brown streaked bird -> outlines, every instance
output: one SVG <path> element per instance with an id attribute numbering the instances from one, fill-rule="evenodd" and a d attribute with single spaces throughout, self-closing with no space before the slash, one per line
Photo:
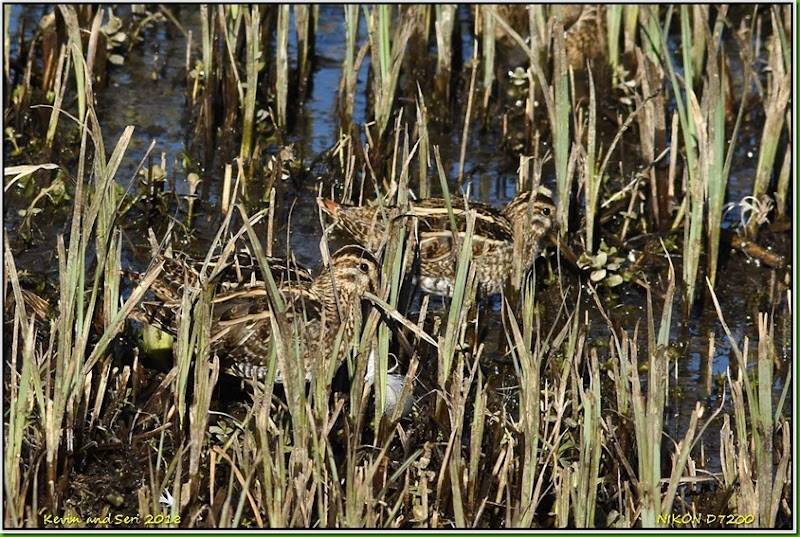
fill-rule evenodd
<path id="1" fill-rule="evenodd" d="M 167 332 L 172 332 L 177 322 L 175 317 L 180 307 L 185 286 L 194 289 L 201 284 L 201 274 L 205 262 L 180 251 L 170 255 L 159 255 L 157 261 L 163 261 L 163 268 L 159 278 L 149 287 L 156 299 L 152 301 L 144 301 L 140 303 L 138 312 L 134 312 L 133 317 L 140 321 L 154 326 Z M 266 288 L 263 274 L 256 258 L 247 252 L 239 251 L 227 256 L 224 263 L 219 255 L 213 256 L 209 261 L 205 274 L 207 285 L 214 286 L 216 291 L 214 302 L 224 302 L 241 297 L 253 298 L 266 296 Z M 280 286 L 291 284 L 309 284 L 312 280 L 311 271 L 292 260 L 268 256 L 265 259 L 275 282 Z M 122 271 L 132 280 L 137 281 L 140 275 L 130 271 Z M 210 278 L 215 271 L 214 277 Z"/>
<path id="2" fill-rule="evenodd" d="M 607 53 L 606 35 L 606 14 L 603 6 L 587 4 L 570 3 L 560 6 L 560 18 L 564 28 L 564 40 L 567 64 L 576 71 L 585 71 L 587 61 L 592 62 Z M 495 5 L 493 11 L 508 23 L 509 27 L 521 35 L 528 30 L 530 23 L 528 7 L 525 3 Z M 499 45 L 504 49 L 516 49 L 512 58 L 524 56 L 519 46 L 502 24 L 496 24 L 494 33 Z M 544 49 L 539 61 L 545 62 Z M 526 58 L 524 63 L 530 63 Z"/>
<path id="3" fill-rule="evenodd" d="M 565 30 L 564 38 L 567 64 L 576 71 L 586 71 L 586 61 L 592 63 L 608 54 L 606 39 L 607 33 L 606 28 L 606 14 L 603 6 L 586 4 L 571 4 L 562 8 L 562 18 Z"/>
<path id="4" fill-rule="evenodd" d="M 519 265 L 523 273 L 532 266 L 541 251 L 540 241 L 550 230 L 555 220 L 556 207 L 550 197 L 540 190 L 533 198 L 529 190 L 516 195 L 502 211 L 481 202 L 469 201 L 469 210 L 475 210 L 476 218 L 474 228 L 472 258 L 481 292 L 490 295 L 499 293 L 510 276 L 515 273 L 515 258 L 519 259 Z M 324 198 L 318 198 L 318 205 L 360 243 L 374 250 L 385 233 L 385 222 L 392 222 L 401 217 L 414 217 L 418 222 L 418 235 L 420 262 L 420 273 L 417 279 L 423 292 L 444 296 L 452 296 L 455 280 L 457 259 L 449 217 L 444 198 L 429 198 L 409 203 L 409 209 L 403 214 L 398 207 L 385 207 L 385 215 L 376 207 L 347 206 Z M 459 239 L 463 241 L 465 235 L 467 216 L 463 199 L 454 197 L 451 202 L 457 225 Z"/>
<path id="5" fill-rule="evenodd" d="M 222 292 L 255 288 L 263 288 L 263 274 L 256 258 L 248 252 L 240 251 L 229 255 L 223 264 L 220 254 L 211 258 L 206 269 L 206 275 L 210 277 L 216 270 L 216 275 L 211 282 L 219 287 Z M 162 282 L 170 287 L 174 294 L 181 294 L 187 277 L 190 285 L 195 285 L 199 283 L 204 260 L 194 258 L 184 253 L 179 253 L 170 258 L 166 256 L 162 276 Z M 278 257 L 265 256 L 265 259 L 276 284 L 280 285 L 285 282 L 308 283 L 312 281 L 311 271 L 292 260 Z"/>
<path id="6" fill-rule="evenodd" d="M 335 357 L 337 368 L 349 350 L 353 336 L 360 327 L 355 325 L 360 316 L 363 296 L 366 292 L 379 293 L 380 266 L 373 256 L 361 246 L 344 246 L 331 256 L 330 265 L 318 276 L 309 280 L 303 278 L 305 271 L 295 275 L 293 267 L 270 268 L 277 280 L 278 274 L 290 275 L 280 285 L 293 340 L 288 345 L 297 344 L 305 366 L 304 378 L 311 379 L 316 362 L 323 364 L 332 354 L 338 334 L 342 332 L 342 342 Z M 266 376 L 271 339 L 273 335 L 272 310 L 257 263 L 252 266 L 251 279 L 239 284 L 222 277 L 212 304 L 210 341 L 211 351 L 222 359 L 227 372 L 240 377 L 262 379 Z M 183 278 L 172 279 L 152 289 L 159 301 L 143 305 L 144 314 L 137 312 L 134 318 L 154 325 L 174 335 L 179 331 L 176 316 L 182 296 L 173 292 L 179 289 L 183 293 L 183 281 L 188 282 L 193 272 L 192 263 L 183 262 L 186 267 Z M 284 374 L 278 368 L 275 382 L 283 382 Z M 236 280 L 229 271 L 230 267 L 226 266 L 222 272 L 231 280 Z M 172 310 L 171 314 L 160 313 L 165 310 Z"/>

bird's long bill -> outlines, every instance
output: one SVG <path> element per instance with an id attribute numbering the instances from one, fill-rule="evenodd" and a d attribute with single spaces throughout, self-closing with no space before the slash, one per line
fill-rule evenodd
<path id="1" fill-rule="evenodd" d="M 408 329 L 418 337 L 424 340 L 436 348 L 438 348 L 437 342 L 430 336 L 400 313 L 398 310 L 390 305 L 384 300 L 372 293 L 367 292 L 363 297 L 371 302 L 387 315 L 401 324 Z"/>

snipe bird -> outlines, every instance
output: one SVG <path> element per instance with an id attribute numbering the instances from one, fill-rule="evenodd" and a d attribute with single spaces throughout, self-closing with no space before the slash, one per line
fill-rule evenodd
<path id="1" fill-rule="evenodd" d="M 380 266 L 374 257 L 361 246 L 344 246 L 331 256 L 330 266 L 312 280 L 307 271 L 274 258 L 268 260 L 272 274 L 278 284 L 284 300 L 292 338 L 288 345 L 297 345 L 304 364 L 304 378 L 309 379 L 313 376 L 315 364 L 332 356 L 338 334 L 342 332 L 342 340 L 335 358 L 337 368 L 349 350 L 348 344 L 360 328 L 356 323 L 362 308 L 362 298 L 366 292 L 378 293 L 380 289 Z M 238 253 L 233 261 L 228 261 L 211 284 L 217 285 L 216 294 L 212 302 L 210 339 L 211 351 L 220 357 L 228 373 L 245 378 L 264 379 L 268 370 L 268 359 L 273 332 L 272 311 L 259 266 L 250 256 Z M 176 336 L 179 323 L 177 317 L 184 286 L 198 284 L 198 266 L 203 264 L 185 259 L 176 259 L 165 264 L 165 278 L 151 288 L 157 300 L 143 303 L 140 311 L 132 316 L 138 320 L 154 325 Z M 277 368 L 275 382 L 283 382 L 285 375 Z"/>
<path id="2" fill-rule="evenodd" d="M 140 302 L 139 311 L 134 311 L 133 317 L 140 321 L 154 326 L 168 333 L 175 332 L 178 322 L 176 318 L 180 308 L 185 286 L 194 289 L 201 285 L 201 274 L 206 260 L 197 259 L 181 251 L 169 255 L 159 254 L 157 261 L 164 263 L 160 277 L 151 284 L 150 290 L 155 296 L 155 300 Z M 254 299 L 258 297 L 266 297 L 266 289 L 263 274 L 256 258 L 247 252 L 240 251 L 227 256 L 224 262 L 219 254 L 210 259 L 205 270 L 205 285 L 214 287 L 216 291 L 213 304 L 222 303 L 237 299 Z M 283 258 L 267 256 L 266 261 L 274 280 L 280 286 L 291 285 L 308 285 L 312 280 L 311 272 L 300 264 Z M 138 280 L 140 275 L 134 272 L 124 271 L 131 280 Z"/>
<path id="3" fill-rule="evenodd" d="M 507 279 L 515 272 L 515 258 L 523 272 L 530 268 L 541 252 L 541 240 L 550 230 L 555 220 L 556 207 L 550 197 L 540 190 L 534 195 L 529 191 L 517 194 L 502 211 L 482 202 L 470 201 L 468 207 L 476 212 L 472 245 L 472 258 L 481 292 L 488 295 L 500 293 Z M 325 198 L 318 198 L 318 206 L 360 243 L 368 248 L 376 249 L 386 231 L 386 223 L 391 224 L 404 216 L 417 219 L 420 266 L 418 281 L 421 289 L 427 293 L 444 296 L 452 296 L 456 273 L 457 258 L 453 232 L 444 198 L 429 198 L 409 203 L 408 211 L 403 212 L 397 207 L 383 207 L 384 211 L 376 207 L 344 205 Z M 467 220 L 464 199 L 453 197 L 451 203 L 457 226 L 459 244 L 464 242 Z"/>

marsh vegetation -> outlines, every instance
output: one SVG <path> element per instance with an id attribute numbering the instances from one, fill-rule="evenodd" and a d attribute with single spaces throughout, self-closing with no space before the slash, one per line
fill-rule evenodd
<path id="1" fill-rule="evenodd" d="M 584 5 L 169 6 L 6 5 L 4 16 L 4 524 L 5 528 L 106 527 L 654 528 L 788 528 L 794 526 L 793 258 L 792 77 L 793 5 Z M 381 293 L 367 293 L 355 335 L 339 337 L 310 380 L 292 373 L 275 383 L 275 366 L 288 373 L 298 355 L 268 258 L 279 255 L 315 268 L 352 239 L 319 210 L 318 197 L 375 208 L 379 218 L 398 210 L 377 238 Z M 215 264 L 246 248 L 257 262 L 258 291 L 275 323 L 266 358 L 271 373 L 257 383 L 230 376 L 214 346 Z M 547 189 L 558 208 L 542 256 L 499 295 L 486 296 L 475 279 L 474 247 L 487 233 L 470 201 L 501 209 L 519 192 Z M 420 218 L 409 217 L 415 200 L 440 197 L 454 260 L 451 297 L 420 293 L 413 278 Z M 180 288 L 173 338 L 133 320 L 164 276 L 164 256 L 180 259 L 198 259 L 197 283 Z M 339 371 L 329 365 L 340 344 L 348 349 Z M 375 352 L 374 376 L 365 378 L 370 352 Z M 398 370 L 403 384 L 386 382 Z"/>

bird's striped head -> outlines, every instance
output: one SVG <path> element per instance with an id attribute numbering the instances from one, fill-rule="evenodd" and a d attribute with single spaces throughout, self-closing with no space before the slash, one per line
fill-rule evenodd
<path id="1" fill-rule="evenodd" d="M 330 266 L 335 284 L 340 291 L 344 290 L 354 298 L 361 298 L 367 291 L 376 294 L 380 292 L 380 265 L 373 255 L 361 246 L 349 245 L 341 248 L 331 255 Z M 326 270 L 319 278 L 330 280 L 330 274 Z"/>
<path id="2" fill-rule="evenodd" d="M 555 224 L 557 207 L 550 196 L 539 190 L 531 201 L 532 191 L 520 192 L 512 199 L 504 210 L 505 214 L 516 228 L 518 223 L 523 224 L 524 235 L 539 237 L 546 235 Z M 529 207 L 532 201 L 534 207 Z"/>

